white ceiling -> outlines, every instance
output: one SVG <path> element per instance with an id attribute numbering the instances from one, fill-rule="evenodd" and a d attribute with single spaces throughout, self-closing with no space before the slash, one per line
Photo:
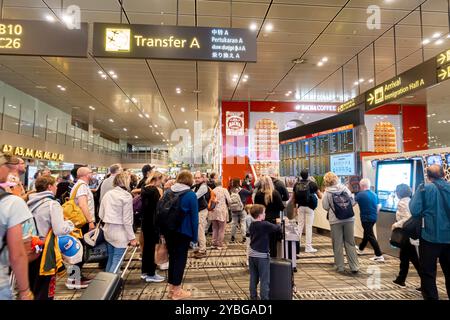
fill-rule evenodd
<path id="1" fill-rule="evenodd" d="M 359 59 L 360 69 L 359 78 L 369 79 L 374 77 L 372 46 L 366 47 L 376 38 L 376 81 L 380 83 L 394 76 L 393 31 L 386 32 L 393 24 L 403 19 L 396 29 L 398 39 L 397 44 L 398 72 L 405 71 L 422 61 L 419 11 L 409 13 L 423 3 L 424 36 L 429 37 L 436 32 L 449 33 L 447 0 L 234 0 L 124 0 L 124 8 L 127 18 L 122 14 L 122 23 L 177 25 L 195 26 L 195 2 L 197 6 L 197 26 L 239 27 L 246 28 L 253 22 L 273 24 L 273 32 L 265 33 L 263 26 L 258 33 L 258 63 L 233 63 L 116 59 L 83 59 L 0 56 L 0 79 L 93 125 L 111 136 L 139 143 L 161 146 L 161 136 L 155 134 L 162 131 L 166 140 L 175 128 L 193 128 L 193 121 L 202 119 L 204 130 L 217 124 L 219 100 L 269 100 L 290 101 L 295 96 L 286 97 L 285 92 L 298 90 L 305 101 L 328 99 L 342 101 L 342 83 L 341 66 L 346 63 L 344 69 L 345 97 L 358 95 L 358 87 L 353 84 L 358 78 L 355 55 L 365 48 Z M 43 20 L 46 14 L 60 15 L 61 0 L 3 0 L 3 18 Z M 119 22 L 121 18 L 119 0 L 71 0 L 62 2 L 64 6 L 75 4 L 81 7 L 81 22 Z M 379 5 L 381 9 L 381 30 L 369 30 L 366 26 L 368 5 Z M 438 46 L 431 44 L 424 49 L 426 59 L 449 47 L 450 42 L 447 38 L 446 45 Z M 98 74 L 99 70 L 114 70 L 119 78 L 103 80 Z M 248 74 L 249 81 L 236 83 L 231 80 L 234 74 Z M 307 60 L 304 64 L 293 66 L 292 60 L 301 57 Z M 322 68 L 317 63 L 324 55 L 330 59 Z M 149 119 L 137 117 L 139 108 L 149 115 Z M 59 83 L 68 89 L 63 93 L 56 88 Z M 372 86 L 366 82 L 361 85 L 361 92 Z M 137 98 L 137 103 L 125 101 L 132 97 Z M 181 94 L 176 93 L 177 86 L 183 90 Z M 198 115 L 196 110 L 198 82 Z M 94 106 L 96 111 L 90 111 L 88 105 Z M 184 113 L 180 111 L 181 106 L 187 109 Z M 158 129 L 148 127 L 158 124 Z M 107 122 L 112 117 L 115 123 Z M 47 86 L 37 90 L 36 86 Z"/>

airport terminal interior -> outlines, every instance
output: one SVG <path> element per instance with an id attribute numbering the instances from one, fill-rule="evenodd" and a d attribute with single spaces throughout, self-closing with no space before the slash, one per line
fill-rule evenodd
<path id="1" fill-rule="evenodd" d="M 270 300 L 399 300 L 450 299 L 450 80 L 450 0 L 0 0 L 0 167 L 8 168 L 0 174 L 0 217 L 0 299 L 7 297 L 65 300 L 184 300 L 256 300 L 250 288 L 255 272 L 262 277 L 257 292 L 263 300 L 266 281 Z M 12 192 L 34 218 L 37 258 L 29 263 L 29 280 L 21 277 L 11 259 L 13 250 L 6 244 L 11 197 L 1 197 L 2 192 Z M 144 274 L 143 263 L 155 265 L 153 246 L 163 232 L 164 198 L 177 188 L 185 188 L 188 171 L 195 180 L 195 209 L 178 209 L 190 218 L 168 233 L 181 242 L 167 242 L 168 251 L 157 266 L 155 275 Z M 263 199 L 268 225 L 282 229 L 280 237 L 263 235 L 270 252 L 257 251 L 256 228 L 246 223 L 257 210 L 258 197 Z M 71 226 L 65 234 L 52 234 L 63 227 L 52 221 L 45 236 L 37 232 L 36 211 Z M 406 237 L 402 223 L 413 215 L 422 217 L 419 238 Z M 54 189 L 54 207 L 35 207 L 33 199 Z M 79 225 L 67 215 L 67 205 L 72 200 L 85 222 Z M 146 199 L 147 187 L 161 191 L 153 206 Z M 186 247 L 187 259 L 180 284 L 176 276 Z M 105 240 L 85 240 L 101 227 Z M 77 252 L 71 257 L 64 236 L 72 239 Z M 75 265 L 82 274 L 80 281 L 70 278 Z M 52 258 L 56 266 L 44 276 L 43 270 Z M 429 259 L 433 252 L 437 269 L 433 277 Z M 404 241 L 394 241 L 394 230 L 401 230 Z M 281 199 L 275 219 L 272 212 L 275 199 Z M 268 271 L 253 261 L 270 261 Z M 52 252 L 48 241 L 60 241 Z M 65 193 L 58 194 L 59 186 L 66 184 Z M 338 186 L 348 191 L 333 194 Z M 412 264 L 416 258 L 421 275 Z M 187 223 L 195 231 L 183 231 Z M 19 288 L 26 280 L 30 289 Z M 353 214 L 339 219 L 343 211 Z M 198 233 L 198 242 L 188 237 Z M 150 248 L 144 257 L 145 242 Z M 347 200 L 354 206 L 340 205 Z M 301 206 L 300 195 L 307 199 Z"/>

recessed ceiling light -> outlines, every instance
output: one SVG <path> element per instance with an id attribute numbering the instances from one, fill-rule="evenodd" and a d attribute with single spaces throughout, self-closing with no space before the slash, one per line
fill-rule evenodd
<path id="1" fill-rule="evenodd" d="M 145 117 L 148 118 L 150 117 L 149 114 L 145 114 Z"/>
<path id="2" fill-rule="evenodd" d="M 58 89 L 59 88 L 63 87 L 61 85 L 57 85 Z"/>
<path id="3" fill-rule="evenodd" d="M 66 91 L 66 88 L 65 87 L 61 87 L 60 90 L 62 91 Z"/>
<path id="4" fill-rule="evenodd" d="M 158 131 L 157 133 L 156 131 L 156 135 L 159 135 Z"/>
<path id="5" fill-rule="evenodd" d="M 433 34 L 432 38 L 435 39 L 441 37 L 442 34 L 439 32 L 437 32 Z"/>
<path id="6" fill-rule="evenodd" d="M 90 108 L 88 109 L 95 110 L 95 107 L 91 106 L 88 107 Z"/>
<path id="7" fill-rule="evenodd" d="M 357 81 L 353 83 L 355 84 L 354 85 L 356 86 L 360 83 Z"/>
<path id="8" fill-rule="evenodd" d="M 110 71 L 109 72 L 110 75 L 114 75 L 116 73 L 112 70 Z"/>
<path id="9" fill-rule="evenodd" d="M 148 126 L 151 128 L 154 126 L 150 125 Z"/>
<path id="10" fill-rule="evenodd" d="M 135 139 L 138 139 L 138 136 L 134 136 Z"/>
<path id="11" fill-rule="evenodd" d="M 119 77 L 115 74 L 113 75 L 112 76 L 113 79 L 117 79 Z"/>
<path id="12" fill-rule="evenodd" d="M 101 75 L 105 73 L 101 70 L 99 70 L 98 73 L 99 74 Z"/>
<path id="13" fill-rule="evenodd" d="M 321 61 L 319 62 L 318 62 L 317 66 L 321 67 L 321 65 L 322 67 L 324 63 Z"/>
<path id="14" fill-rule="evenodd" d="M 323 57 L 321 61 L 324 62 L 328 62 L 328 57 Z"/>
<path id="15" fill-rule="evenodd" d="M 126 99 L 125 102 L 128 103 L 131 101 L 128 99 Z"/>
<path id="16" fill-rule="evenodd" d="M 249 77 L 246 73 L 244 76 L 244 79 L 248 79 Z"/>
<path id="17" fill-rule="evenodd" d="M 46 14 L 45 19 L 50 22 L 55 22 L 55 18 L 51 15 L 47 15 Z"/>
<path id="18" fill-rule="evenodd" d="M 424 39 L 422 43 L 424 45 L 428 45 L 430 42 L 430 40 L 428 39 Z"/>
<path id="19" fill-rule="evenodd" d="M 48 87 L 44 86 L 38 85 L 36 86 L 35 87 L 35 88 L 40 89 L 45 89 Z"/>
<path id="20" fill-rule="evenodd" d="M 107 76 L 104 74 L 103 74 L 100 76 L 104 79 L 107 79 Z"/>
<path id="21" fill-rule="evenodd" d="M 444 40 L 442 39 L 440 39 L 436 41 L 435 44 L 438 45 L 442 45 L 444 42 Z"/>
<path id="22" fill-rule="evenodd" d="M 188 121 L 186 120 L 185 119 L 184 124 L 188 124 Z"/>
<path id="23" fill-rule="evenodd" d="M 176 90 L 176 91 L 179 95 L 181 93 L 181 89 L 177 87 Z"/>
<path id="24" fill-rule="evenodd" d="M 143 115 L 141 114 L 138 115 L 140 116 L 138 117 L 143 118 Z"/>
<path id="25" fill-rule="evenodd" d="M 364 81 L 364 79 L 362 78 L 358 80 L 360 81 L 358 82 L 363 83 Z"/>
<path id="26" fill-rule="evenodd" d="M 127 132 L 127 128 L 123 128 L 123 131 Z"/>
<path id="27" fill-rule="evenodd" d="M 113 123 L 115 121 L 113 119 L 109 119 L 109 122 Z"/>
<path id="28" fill-rule="evenodd" d="M 248 80 L 248 78 L 246 78 L 242 79 L 243 82 L 247 82 Z"/>
<path id="29" fill-rule="evenodd" d="M 137 102 L 137 100 L 134 96 L 133 98 L 130 99 L 135 103 Z"/>
<path id="30" fill-rule="evenodd" d="M 374 79 L 369 79 L 368 81 L 369 83 L 373 83 L 374 81 Z"/>
<path id="31" fill-rule="evenodd" d="M 183 107 L 182 107 L 179 109 L 183 112 L 185 112 L 185 108 Z"/>
<path id="32" fill-rule="evenodd" d="M 258 27 L 257 23 L 253 22 L 254 23 L 251 23 L 249 27 L 251 29 L 249 30 L 256 31 Z"/>
<path id="33" fill-rule="evenodd" d="M 269 32 L 273 31 L 273 25 L 270 23 L 266 23 L 265 27 L 265 31 Z"/>
<path id="34" fill-rule="evenodd" d="M 156 128 L 158 128 L 158 125 L 156 124 L 153 126 Z"/>

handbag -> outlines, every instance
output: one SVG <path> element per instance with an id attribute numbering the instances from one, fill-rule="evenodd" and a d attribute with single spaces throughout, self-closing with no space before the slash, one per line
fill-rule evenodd
<path id="1" fill-rule="evenodd" d="M 406 221 L 404 222 L 403 227 L 403 231 L 406 236 L 411 239 L 415 240 L 419 239 L 421 235 L 422 223 L 422 218 L 420 217 L 411 217 Z"/>
<path id="2" fill-rule="evenodd" d="M 405 234 L 405 233 L 402 228 L 394 228 L 392 231 L 390 239 L 390 244 L 395 247 L 400 248 L 404 247 L 409 241 L 409 239 Z"/>
<path id="3" fill-rule="evenodd" d="M 100 220 L 101 221 L 97 224 L 96 228 L 86 233 L 83 237 L 84 240 L 86 244 L 92 247 L 94 247 L 104 242 L 105 242 L 104 233 L 104 232 L 100 225 L 102 221 Z"/>
<path id="4" fill-rule="evenodd" d="M 100 263 L 108 259 L 107 244 L 108 243 L 104 242 L 97 245 L 94 247 L 90 247 L 86 245 L 84 248 L 83 254 L 83 262 L 88 263 Z"/>
<path id="5" fill-rule="evenodd" d="M 160 237 L 159 243 L 155 245 L 155 264 L 160 265 L 168 262 L 169 258 L 168 257 L 168 252 L 166 244 L 164 237 Z"/>

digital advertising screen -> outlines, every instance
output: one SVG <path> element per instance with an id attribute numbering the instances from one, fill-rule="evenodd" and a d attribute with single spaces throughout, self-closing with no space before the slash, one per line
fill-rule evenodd
<path id="1" fill-rule="evenodd" d="M 330 158 L 330 170 L 338 176 L 348 176 L 355 175 L 355 154 L 353 153 L 346 153 L 348 154 L 343 154 L 331 155 Z"/>
<path id="2" fill-rule="evenodd" d="M 376 189 L 380 203 L 382 207 L 382 210 L 396 212 L 399 199 L 397 197 L 395 191 L 397 186 L 401 184 L 406 184 L 413 188 L 413 161 L 390 161 L 388 162 L 378 162 L 376 178 Z"/>
<path id="3" fill-rule="evenodd" d="M 433 164 L 438 164 L 438 165 L 442 166 L 442 159 L 440 155 L 432 155 L 427 157 L 427 162 L 428 166 L 435 165 Z"/>

